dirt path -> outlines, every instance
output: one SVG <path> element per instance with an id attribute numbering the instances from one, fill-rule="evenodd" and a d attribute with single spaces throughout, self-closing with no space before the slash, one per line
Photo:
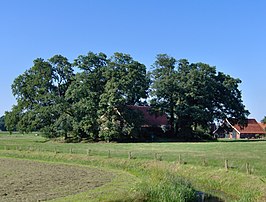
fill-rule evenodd
<path id="1" fill-rule="evenodd" d="M 23 201 L 31 202 L 42 201 L 70 195 L 81 192 L 101 186 L 110 181 L 114 176 L 114 174 L 93 168 L 70 165 L 58 164 L 53 164 L 24 160 L 0 158 L 0 202 L 15 201 Z"/>

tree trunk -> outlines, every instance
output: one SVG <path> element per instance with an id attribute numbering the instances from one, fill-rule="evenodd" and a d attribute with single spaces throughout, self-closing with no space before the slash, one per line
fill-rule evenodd
<path id="1" fill-rule="evenodd" d="M 68 139 L 67 132 L 64 133 L 64 138 L 65 140 Z"/>

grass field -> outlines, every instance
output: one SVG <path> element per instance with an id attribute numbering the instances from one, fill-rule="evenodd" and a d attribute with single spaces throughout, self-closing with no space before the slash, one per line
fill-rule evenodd
<path id="1" fill-rule="evenodd" d="M 59 164 L 55 164 L 32 161 L 27 160 L 4 158 L 0 158 L 0 191 L 1 201 L 19 201 L 22 199 L 26 201 L 42 201 L 60 197 L 67 195 L 71 195 L 93 189 L 104 185 L 108 183 L 116 177 L 114 173 L 92 168 L 78 166 Z"/>
<path id="2" fill-rule="evenodd" d="M 171 191 L 171 187 L 177 187 L 171 179 L 178 178 L 182 178 L 180 193 L 185 192 L 188 196 L 192 193 L 190 187 L 196 190 L 206 192 L 219 197 L 227 201 L 266 201 L 266 141 L 233 141 L 194 143 L 95 143 L 63 143 L 52 141 L 48 141 L 44 138 L 33 134 L 27 135 L 16 134 L 10 135 L 4 133 L 0 134 L 0 157 L 17 158 L 21 158 L 33 160 L 39 160 L 60 163 L 67 163 L 98 167 L 128 173 L 134 176 L 123 190 L 118 187 L 117 192 L 123 192 L 125 197 L 125 201 L 141 201 L 148 200 L 147 197 L 157 197 L 163 189 L 162 186 L 167 186 L 168 193 L 164 193 L 164 199 Z M 107 200 L 114 197 L 113 192 L 106 192 L 106 187 L 94 189 L 94 198 L 99 195 Z M 74 200 L 81 201 L 85 198 L 82 193 L 77 196 L 68 196 L 70 202 Z M 225 160 L 228 160 L 228 172 L 225 168 Z M 247 174 L 247 163 L 250 165 L 248 170 L 251 174 Z M 148 191 L 146 187 L 152 187 Z M 127 193 L 127 191 L 131 193 L 130 197 Z M 168 180 L 167 176 L 172 176 Z M 125 178 L 122 182 L 127 182 Z"/>

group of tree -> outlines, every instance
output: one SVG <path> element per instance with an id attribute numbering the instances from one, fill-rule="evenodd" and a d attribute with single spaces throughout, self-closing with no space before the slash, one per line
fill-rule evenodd
<path id="1" fill-rule="evenodd" d="M 12 85 L 12 91 L 17 101 L 10 112 L 5 112 L 5 124 L 8 131 L 16 129 L 22 132 L 41 131 L 49 137 L 66 137 L 88 138 L 94 140 L 102 139 L 108 141 L 125 139 L 140 138 L 139 130 L 142 122 L 142 116 L 138 111 L 130 110 L 129 105 L 150 105 L 153 111 L 167 114 L 171 128 L 171 133 L 176 136 L 193 134 L 199 130 L 207 132 L 211 123 L 228 118 L 234 118 L 242 121 L 249 113 L 243 104 L 240 91 L 238 87 L 241 81 L 223 73 L 217 72 L 216 68 L 202 63 L 189 63 L 186 59 L 178 60 L 165 54 L 158 55 L 151 71 L 147 73 L 146 66 L 135 60 L 129 54 L 117 53 L 108 58 L 104 53 L 97 54 L 90 52 L 86 55 L 80 55 L 71 64 L 66 57 L 56 55 L 46 61 L 40 58 L 34 60 L 33 66 L 15 79 Z"/>
<path id="2" fill-rule="evenodd" d="M 156 110 L 167 113 L 169 118 L 169 123 L 175 134 L 183 137 L 193 136 L 199 134 L 209 133 L 212 125 L 223 121 L 227 118 L 233 118 L 239 125 L 245 125 L 246 118 L 249 114 L 249 111 L 245 109 L 242 99 L 241 92 L 238 88 L 241 81 L 221 72 L 217 72 L 215 67 L 202 63 L 190 63 L 185 58 L 178 61 L 176 59 L 165 54 L 159 54 L 153 66 L 154 68 L 151 74 L 151 94 L 152 98 L 150 104 Z"/>

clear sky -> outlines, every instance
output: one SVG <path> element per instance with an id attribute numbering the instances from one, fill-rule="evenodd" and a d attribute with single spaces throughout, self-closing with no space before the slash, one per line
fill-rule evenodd
<path id="1" fill-rule="evenodd" d="M 250 117 L 256 118 L 259 122 L 266 114 L 266 87 L 265 83 L 266 71 L 265 65 L 266 47 L 266 1 L 261 0 L 156 0 L 49 0 L 0 0 L 0 94 L 0 117 L 6 111 L 11 110 L 12 105 L 16 103 L 11 91 L 11 85 L 14 79 L 32 66 L 32 61 L 39 57 L 47 59 L 56 54 L 61 54 L 66 57 L 72 62 L 78 55 L 85 55 L 89 51 L 105 53 L 109 56 L 116 52 L 129 53 L 136 60 L 146 65 L 148 70 L 155 61 L 155 56 L 160 53 L 165 53 L 178 59 L 185 58 L 192 62 L 203 62 L 216 67 L 220 71 L 242 80 L 240 88 L 242 91 L 244 104 L 251 113 Z"/>

